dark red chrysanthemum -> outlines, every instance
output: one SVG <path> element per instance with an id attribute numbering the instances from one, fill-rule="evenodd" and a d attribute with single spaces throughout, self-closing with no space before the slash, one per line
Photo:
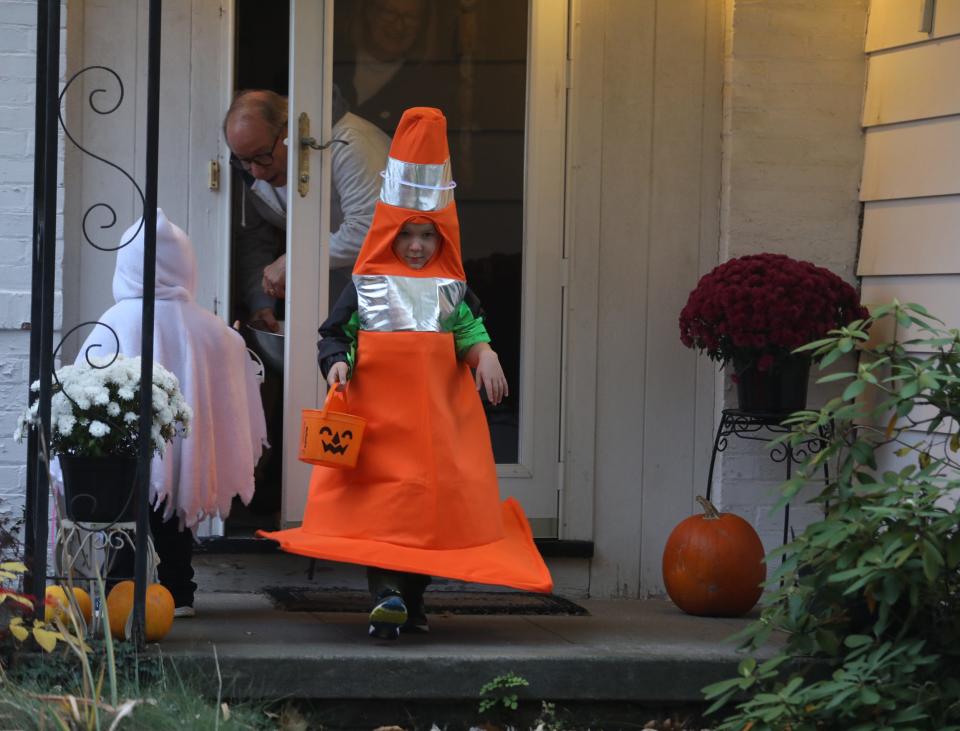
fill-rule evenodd
<path id="1" fill-rule="evenodd" d="M 724 362 L 736 355 L 750 356 L 769 367 L 775 359 L 806 343 L 824 336 L 831 330 L 868 316 L 855 289 L 827 269 L 780 254 L 760 254 L 741 257 L 723 263 L 701 278 L 681 312 L 679 320 L 681 343 L 706 353 L 710 358 Z"/>

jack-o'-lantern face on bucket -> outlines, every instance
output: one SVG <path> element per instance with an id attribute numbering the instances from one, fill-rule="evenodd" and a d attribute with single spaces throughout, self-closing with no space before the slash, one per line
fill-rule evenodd
<path id="1" fill-rule="evenodd" d="M 351 430 L 335 431 L 325 425 L 319 431 L 322 447 L 325 452 L 342 455 L 346 452 L 353 439 L 353 434 Z"/>
<path id="2" fill-rule="evenodd" d="M 319 465 L 328 467 L 351 468 L 355 466 L 362 447 L 363 434 L 365 429 L 365 418 L 343 413 L 326 413 L 326 402 L 324 411 L 304 408 L 302 418 L 302 432 L 299 459 L 310 464 Z"/>

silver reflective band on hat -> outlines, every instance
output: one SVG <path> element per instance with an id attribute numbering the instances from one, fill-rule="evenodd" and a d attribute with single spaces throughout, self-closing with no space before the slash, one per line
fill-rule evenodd
<path id="1" fill-rule="evenodd" d="M 449 159 L 441 164 L 419 164 L 405 162 L 388 157 L 386 170 L 381 173 L 383 180 L 380 197 L 381 201 L 393 206 L 423 211 L 442 210 L 453 200 L 453 190 L 457 185 L 452 180 L 451 169 Z"/>

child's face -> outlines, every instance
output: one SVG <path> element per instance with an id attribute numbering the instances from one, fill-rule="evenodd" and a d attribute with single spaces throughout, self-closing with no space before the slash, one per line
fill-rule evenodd
<path id="1" fill-rule="evenodd" d="M 410 268 L 418 270 L 423 268 L 430 260 L 436 251 L 439 243 L 439 238 L 433 223 L 412 223 L 408 222 L 403 225 L 393 244 L 393 252 Z"/>

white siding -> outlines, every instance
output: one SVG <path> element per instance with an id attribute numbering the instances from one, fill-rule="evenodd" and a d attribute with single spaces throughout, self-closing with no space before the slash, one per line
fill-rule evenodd
<path id="1" fill-rule="evenodd" d="M 928 34 L 920 30 L 924 6 L 930 0 L 872 0 L 867 28 L 866 51 L 871 52 L 908 44 L 924 42 L 932 38 L 960 34 L 960 0 L 936 0 L 932 33 Z"/>
<path id="2" fill-rule="evenodd" d="M 915 12 L 906 10 L 907 0 L 872 0 L 867 47 L 870 70 L 865 98 L 863 123 L 867 128 L 861 195 L 865 205 L 861 252 L 858 271 L 863 277 L 863 300 L 873 303 L 895 299 L 920 303 L 955 327 L 960 323 L 960 299 L 957 295 L 960 254 L 957 233 L 960 228 L 960 90 L 955 73 L 960 64 L 960 37 L 941 39 L 960 32 L 960 0 L 937 0 L 934 33 L 917 35 Z"/>
<path id="3" fill-rule="evenodd" d="M 870 201 L 865 204 L 861 249 L 858 270 L 858 275 L 866 277 L 903 274 L 959 274 L 960 268 L 960 195 L 878 201 Z"/>
<path id="4" fill-rule="evenodd" d="M 919 303 L 942 320 L 947 328 L 960 328 L 960 299 L 957 292 L 958 284 L 956 275 L 904 275 L 869 277 L 864 278 L 862 288 L 862 300 L 864 304 L 873 305 L 891 302 L 894 298 L 906 303 Z"/>
<path id="5" fill-rule="evenodd" d="M 865 99 L 863 123 L 865 127 L 956 114 L 960 113 L 960 85 L 957 81 L 957 72 L 960 67 L 960 35 L 950 38 L 892 51 L 872 54 L 869 59 L 868 82 Z"/>
<path id="6" fill-rule="evenodd" d="M 954 194 L 960 193 L 960 115 L 867 129 L 860 199 L 866 201 Z"/>

